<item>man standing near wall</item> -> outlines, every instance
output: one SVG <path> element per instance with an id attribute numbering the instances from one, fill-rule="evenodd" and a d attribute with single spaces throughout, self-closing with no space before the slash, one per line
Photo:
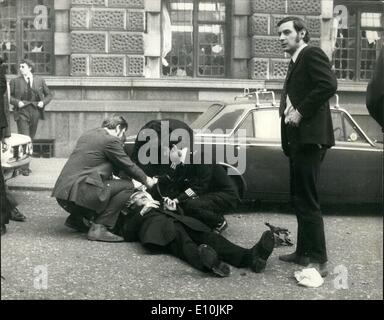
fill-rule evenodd
<path id="1" fill-rule="evenodd" d="M 291 195 L 298 222 L 297 243 L 296 251 L 292 254 L 279 256 L 280 260 L 287 262 L 291 262 L 306 266 L 310 264 L 318 270 L 322 276 L 327 276 L 327 255 L 323 220 L 317 193 L 317 182 L 320 170 L 320 165 L 325 155 L 326 149 L 334 146 L 334 139 L 331 115 L 328 101 L 335 93 L 337 89 L 337 81 L 335 76 L 332 72 L 329 60 L 323 51 L 317 47 L 308 46 L 309 34 L 304 21 L 296 17 L 287 17 L 278 22 L 279 40 L 284 51 L 290 54 L 291 58 L 280 102 L 281 130 L 282 145 L 284 153 L 289 157 L 290 165 L 290 179 Z"/>
<path id="2" fill-rule="evenodd" d="M 19 67 L 21 75 L 17 78 L 10 81 L 10 101 L 14 108 L 14 118 L 17 124 L 18 133 L 30 136 L 32 140 L 34 139 L 37 129 L 39 119 L 44 120 L 44 108 L 52 99 L 52 95 L 43 78 L 33 75 L 34 65 L 32 61 L 25 59 L 20 62 Z M 23 175 L 28 175 L 31 171 L 28 169 L 23 171 Z"/>

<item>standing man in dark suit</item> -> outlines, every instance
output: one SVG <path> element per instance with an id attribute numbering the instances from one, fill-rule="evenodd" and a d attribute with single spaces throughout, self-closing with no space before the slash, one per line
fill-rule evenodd
<path id="1" fill-rule="evenodd" d="M 229 276 L 230 268 L 225 262 L 240 268 L 249 268 L 258 274 L 266 268 L 266 263 L 274 248 L 274 237 L 271 231 L 265 231 L 258 242 L 251 249 L 246 249 L 235 244 L 220 235 L 213 232 L 199 220 L 160 208 L 158 202 L 153 200 L 148 193 L 140 191 L 133 194 L 129 202 L 129 209 L 126 215 L 121 215 L 117 228 L 126 241 L 139 241 L 147 248 L 152 251 L 169 253 L 187 262 L 192 266 L 202 271 L 207 271 L 222 277 Z"/>
<path id="2" fill-rule="evenodd" d="M 102 127 L 91 130 L 83 134 L 78 140 L 75 148 L 64 167 L 55 184 L 52 194 L 57 200 L 60 206 L 70 213 L 65 225 L 80 231 L 86 231 L 87 227 L 83 222 L 83 218 L 93 221 L 88 233 L 88 239 L 93 240 L 111 242 L 123 241 L 123 239 L 109 231 L 114 228 L 121 210 L 134 190 L 132 178 L 140 182 L 149 188 L 153 187 L 157 181 L 147 176 L 129 157 L 124 150 L 121 138 L 129 125 L 123 117 L 115 115 L 103 121 Z M 116 174 L 122 170 L 125 174 L 126 179 L 113 179 L 112 174 Z"/>
<path id="3" fill-rule="evenodd" d="M 1 150 L 6 151 L 9 147 L 9 138 L 11 135 L 9 121 L 9 109 L 5 101 L 5 95 L 7 91 L 7 83 L 5 75 L 5 71 L 2 64 L 4 62 L 0 56 L 0 134 Z M 6 234 L 6 224 L 8 224 L 10 219 L 10 211 L 11 209 L 9 205 L 8 200 L 6 197 L 6 188 L 3 173 L 1 168 L 0 169 L 0 201 L 1 235 Z M 1 159 L 0 160 L 0 167 L 1 167 Z"/>
<path id="4" fill-rule="evenodd" d="M 372 79 L 370 81 L 367 88 L 366 105 L 368 110 L 370 114 L 376 121 L 381 127 L 384 133 L 384 46 L 380 49 L 380 54 L 376 64 Z"/>
<path id="5" fill-rule="evenodd" d="M 18 133 L 30 136 L 33 141 L 37 130 L 39 119 L 45 120 L 44 111 L 45 107 L 52 99 L 52 95 L 44 79 L 33 74 L 34 65 L 32 61 L 25 59 L 20 62 L 19 67 L 21 76 L 10 81 L 10 102 L 14 108 L 14 119 L 17 123 Z M 28 175 L 32 171 L 28 168 L 26 168 L 22 170 L 22 175 Z"/>
<path id="6" fill-rule="evenodd" d="M 287 17 L 278 22 L 279 40 L 284 51 L 290 54 L 291 58 L 280 102 L 281 130 L 282 147 L 285 154 L 289 157 L 290 167 L 290 175 L 291 195 L 298 222 L 297 244 L 296 251 L 292 254 L 280 256 L 280 260 L 297 263 L 305 266 L 311 263 L 323 276 L 327 276 L 327 256 L 324 225 L 317 192 L 317 183 L 320 170 L 320 165 L 325 155 L 326 150 L 334 145 L 333 125 L 328 101 L 335 93 L 337 89 L 337 81 L 335 76 L 332 72 L 329 60 L 325 54 L 320 48 L 307 45 L 309 34 L 303 20 L 296 17 Z"/>
<path id="7" fill-rule="evenodd" d="M 34 65 L 32 61 L 25 59 L 20 62 L 19 67 L 21 74 L 18 78 L 10 80 L 10 101 L 14 108 L 14 118 L 17 124 L 18 129 L 18 133 L 30 136 L 32 140 L 35 136 L 37 129 L 39 119 L 44 120 L 44 111 L 45 107 L 52 99 L 52 95 L 43 78 L 33 75 L 33 71 Z"/>

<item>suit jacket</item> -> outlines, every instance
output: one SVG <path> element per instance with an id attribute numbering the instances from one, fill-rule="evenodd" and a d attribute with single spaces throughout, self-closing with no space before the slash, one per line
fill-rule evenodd
<path id="1" fill-rule="evenodd" d="M 145 185 L 147 176 L 137 165 L 133 163 L 129 157 L 124 151 L 122 143 L 120 139 L 110 135 L 104 128 L 97 128 L 84 133 L 79 139 L 74 150 L 70 156 L 57 180 L 52 193 L 52 196 L 60 199 L 72 201 L 78 205 L 101 213 L 108 205 L 110 198 L 109 188 L 107 186 L 107 181 L 111 179 L 112 173 L 121 171 L 125 172 L 126 176 L 133 178 Z"/>
<path id="2" fill-rule="evenodd" d="M 38 76 L 33 75 L 32 91 L 35 98 L 33 101 L 29 101 L 25 100 L 27 96 L 28 85 L 23 76 L 10 80 L 10 102 L 14 108 L 14 118 L 16 122 L 19 118 L 19 109 L 18 105 L 20 101 L 23 101 L 25 105 L 31 104 L 35 106 L 39 111 L 40 117 L 43 121 L 45 119 L 44 112 L 45 106 L 52 100 L 53 96 L 46 84 L 44 79 Z M 38 108 L 37 105 L 39 101 L 43 101 L 44 105 L 43 108 Z"/>
<path id="3" fill-rule="evenodd" d="M 370 114 L 379 124 L 384 130 L 384 47 L 382 47 L 380 53 L 378 60 L 377 59 L 375 70 L 372 78 L 368 85 L 367 89 L 366 104 L 368 110 Z"/>
<path id="4" fill-rule="evenodd" d="M 2 65 L 0 65 L 0 140 L 1 140 L 6 137 L 10 137 L 11 133 L 10 131 L 9 114 L 9 110 L 8 105 L 6 101 L 7 83 L 5 73 L 5 71 Z"/>
<path id="5" fill-rule="evenodd" d="M 284 124 L 285 117 L 283 113 L 285 106 L 285 101 L 280 101 L 281 128 L 282 146 L 285 153 L 289 154 L 288 142 L 296 145 L 307 144 L 319 144 L 328 148 L 334 145 L 334 138 L 332 120 L 328 101 L 335 93 L 337 89 L 337 80 L 331 69 L 329 59 L 319 47 L 306 46 L 300 53 L 290 72 L 287 76 L 286 83 L 286 91 L 294 108 L 298 110 L 303 117 L 297 129 Z"/>
<path id="6" fill-rule="evenodd" d="M 203 232 L 211 232 L 210 228 L 200 221 L 194 218 L 178 214 L 178 213 L 158 208 L 159 209 L 153 209 L 143 216 L 136 212 L 130 210 L 127 216 L 121 215 L 117 224 L 119 230 L 115 231 L 124 237 L 125 241 L 131 242 L 135 241 L 139 241 L 143 244 L 154 244 L 164 246 L 174 240 L 176 236 L 176 230 L 174 224 L 176 222 L 180 222 L 185 226 L 193 230 Z"/>

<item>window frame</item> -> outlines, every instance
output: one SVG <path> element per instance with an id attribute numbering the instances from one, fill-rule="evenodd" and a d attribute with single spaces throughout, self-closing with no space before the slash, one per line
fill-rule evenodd
<path id="1" fill-rule="evenodd" d="M 339 0 L 335 0 L 333 6 L 334 8 L 338 5 L 343 5 L 347 7 L 348 11 L 353 10 L 356 14 L 356 33 L 355 40 L 356 44 L 355 47 L 356 57 L 354 63 L 354 69 L 355 75 L 354 79 L 346 81 L 361 82 L 366 82 L 370 79 L 361 79 L 361 60 L 362 56 L 361 47 L 361 31 L 366 30 L 378 31 L 382 32 L 383 37 L 379 41 L 380 45 L 384 45 L 384 4 L 378 1 L 369 1 Z M 382 27 L 361 27 L 361 19 L 362 13 L 382 13 L 381 19 Z M 343 80 L 345 79 L 339 78 L 337 80 Z"/>
<path id="2" fill-rule="evenodd" d="M 24 2 L 30 1 L 28 0 L 19 1 L 21 0 L 15 0 L 16 14 L 16 20 L 15 33 L 16 55 L 16 75 L 19 74 L 19 62 L 24 59 L 24 55 L 31 52 L 24 50 L 24 43 L 26 40 L 23 35 L 23 23 L 31 17 L 23 13 L 23 8 Z M 54 0 L 48 0 L 50 1 L 48 13 L 48 20 L 50 21 L 51 27 L 49 30 L 50 34 L 50 40 L 52 44 L 52 50 L 46 53 L 51 54 L 50 65 L 50 73 L 45 73 L 37 72 L 37 70 L 34 70 L 33 74 L 48 76 L 55 75 L 55 57 L 54 36 L 56 24 L 55 25 L 54 4 Z M 6 65 L 8 70 L 8 61 L 4 61 L 4 65 Z M 12 72 L 8 74 L 13 74 Z M 13 18 L 14 17 L 8 17 Z"/>
<path id="3" fill-rule="evenodd" d="M 223 0 L 225 4 L 226 9 L 225 14 L 225 21 L 199 20 L 199 3 L 204 1 L 197 0 L 193 0 L 192 22 L 193 42 L 193 48 L 192 55 L 193 59 L 192 64 L 192 76 L 172 76 L 163 74 L 162 66 L 160 66 L 160 70 L 161 78 L 170 78 L 185 79 L 189 78 L 191 79 L 196 78 L 205 79 L 210 78 L 217 79 L 228 78 L 231 73 L 231 67 L 230 63 L 232 55 L 231 37 L 232 35 L 231 31 L 232 29 L 232 0 Z M 198 33 L 199 29 L 199 25 L 205 25 L 203 24 L 220 25 L 224 26 L 224 44 L 225 48 L 224 69 L 224 74 L 212 76 L 213 75 L 199 75 L 198 69 L 199 67 L 199 43 L 198 45 L 199 35 Z M 162 0 L 163 2 L 168 1 L 166 0 Z"/>

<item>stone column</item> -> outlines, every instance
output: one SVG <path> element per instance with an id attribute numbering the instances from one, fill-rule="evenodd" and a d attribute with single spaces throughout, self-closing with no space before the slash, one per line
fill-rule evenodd
<path id="1" fill-rule="evenodd" d="M 232 20 L 232 48 L 231 75 L 232 78 L 248 78 L 248 63 L 250 56 L 250 44 L 248 34 L 248 19 L 250 12 L 250 0 L 243 0 L 241 1 L 233 1 L 233 6 L 232 10 L 233 14 L 231 18 Z"/>
<path id="2" fill-rule="evenodd" d="M 277 22 L 284 17 L 289 16 L 298 16 L 305 20 L 311 37 L 310 45 L 320 46 L 321 26 L 321 0 L 251 0 L 250 7 L 249 28 L 249 32 L 251 39 L 251 58 L 249 64 L 250 79 L 284 79 L 285 77 L 289 61 L 289 57 L 283 53 L 278 40 L 277 29 Z"/>
<path id="3" fill-rule="evenodd" d="M 86 76 L 143 76 L 144 72 L 144 39 L 145 21 L 144 0 L 72 0 L 72 5 L 70 11 L 71 49 L 71 75 Z"/>
<path id="4" fill-rule="evenodd" d="M 71 2 L 70 0 L 54 0 L 54 15 L 55 27 L 54 38 L 55 70 L 55 75 L 60 76 L 67 76 L 69 73 L 69 59 L 71 52 L 70 42 L 69 17 L 69 13 Z"/>

